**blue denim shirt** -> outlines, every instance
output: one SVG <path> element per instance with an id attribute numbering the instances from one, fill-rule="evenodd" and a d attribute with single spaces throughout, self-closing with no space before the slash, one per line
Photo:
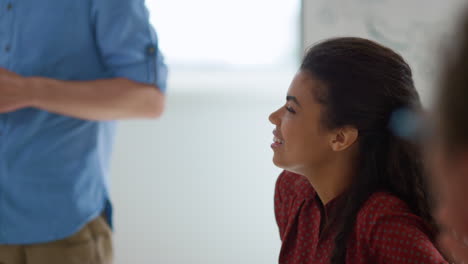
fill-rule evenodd
<path id="1" fill-rule="evenodd" d="M 109 162 L 116 123 L 87 121 L 51 113 L 33 108 L 28 108 L 0 115 L 0 244 L 26 244 L 52 241 L 70 236 L 91 220 L 104 212 L 111 215 L 108 185 Z M 116 77 L 122 77 L 137 81 L 157 85 L 163 92 L 166 86 L 167 70 L 160 52 L 155 32 L 149 24 L 149 15 L 143 0 L 0 0 L 0 66 L 24 76 L 40 76 L 63 80 L 92 80 Z"/>

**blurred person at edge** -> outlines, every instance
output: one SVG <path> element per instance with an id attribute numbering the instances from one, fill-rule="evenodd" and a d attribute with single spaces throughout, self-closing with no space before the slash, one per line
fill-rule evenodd
<path id="1" fill-rule="evenodd" d="M 449 252 L 457 263 L 468 263 L 468 139 L 468 10 L 466 10 L 456 35 L 457 41 L 451 42 L 456 46 L 446 52 L 441 72 L 440 81 L 436 91 L 435 104 L 430 113 L 433 132 L 429 140 L 428 152 L 434 191 L 437 195 L 437 207 L 435 215 L 443 231 L 439 237 L 441 246 Z"/>

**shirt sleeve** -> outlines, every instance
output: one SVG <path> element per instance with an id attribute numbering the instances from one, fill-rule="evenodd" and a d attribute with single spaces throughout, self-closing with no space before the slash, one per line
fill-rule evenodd
<path id="1" fill-rule="evenodd" d="M 165 92 L 168 72 L 163 56 L 159 48 L 156 32 L 149 22 L 149 13 L 146 7 L 144 0 L 93 0 L 92 15 L 97 45 L 104 63 L 112 77 L 120 77 L 139 82 L 155 85 L 162 91 Z"/>
<path id="2" fill-rule="evenodd" d="M 424 225 L 422 219 L 410 213 L 404 212 L 376 212 L 373 214 L 369 212 L 368 219 L 369 231 L 367 237 L 371 254 L 375 257 L 377 263 L 383 263 L 387 264 L 394 263 L 417 263 L 438 264 L 447 263 L 431 241 L 426 232 L 427 230 Z"/>

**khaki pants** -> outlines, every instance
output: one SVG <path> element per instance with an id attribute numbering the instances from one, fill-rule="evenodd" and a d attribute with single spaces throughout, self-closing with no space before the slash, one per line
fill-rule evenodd
<path id="1" fill-rule="evenodd" d="M 112 241 L 112 236 L 111 231 L 104 217 L 100 216 L 89 223 L 77 233 L 65 239 L 48 243 L 27 245 L 0 245 L 0 264 L 111 264 L 113 256 Z"/>

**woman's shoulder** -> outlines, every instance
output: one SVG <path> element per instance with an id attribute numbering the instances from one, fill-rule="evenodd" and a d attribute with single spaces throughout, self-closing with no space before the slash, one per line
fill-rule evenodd
<path id="1" fill-rule="evenodd" d="M 446 263 L 434 245 L 432 240 L 433 234 L 427 223 L 420 217 L 411 211 L 409 207 L 404 201 L 389 193 L 379 192 L 372 195 L 365 203 L 359 212 L 356 221 L 355 236 L 356 244 L 366 248 L 370 254 L 374 255 L 379 261 L 374 263 L 400 263 L 395 257 L 416 263 Z"/>
<path id="2" fill-rule="evenodd" d="M 365 222 L 369 222 L 376 221 L 380 218 L 385 218 L 392 215 L 409 216 L 413 215 L 407 204 L 402 200 L 396 196 L 387 192 L 376 192 L 370 196 L 368 200 L 364 203 L 360 210 L 358 214 L 358 220 L 365 220 Z"/>
<path id="3" fill-rule="evenodd" d="M 381 191 L 382 192 L 377 192 L 371 195 L 361 208 L 360 213 L 367 214 L 372 213 L 373 211 L 382 213 L 397 212 L 410 212 L 409 208 L 405 202 L 396 196 L 390 193 Z"/>
<path id="4" fill-rule="evenodd" d="M 364 203 L 359 212 L 356 221 L 357 229 L 366 231 L 366 233 L 372 231 L 372 229 L 378 229 L 382 228 L 391 230 L 392 229 L 399 229 L 404 226 L 420 230 L 424 233 L 429 233 L 428 227 L 422 218 L 412 212 L 408 205 L 403 200 L 392 194 L 385 192 L 376 192 Z"/>

